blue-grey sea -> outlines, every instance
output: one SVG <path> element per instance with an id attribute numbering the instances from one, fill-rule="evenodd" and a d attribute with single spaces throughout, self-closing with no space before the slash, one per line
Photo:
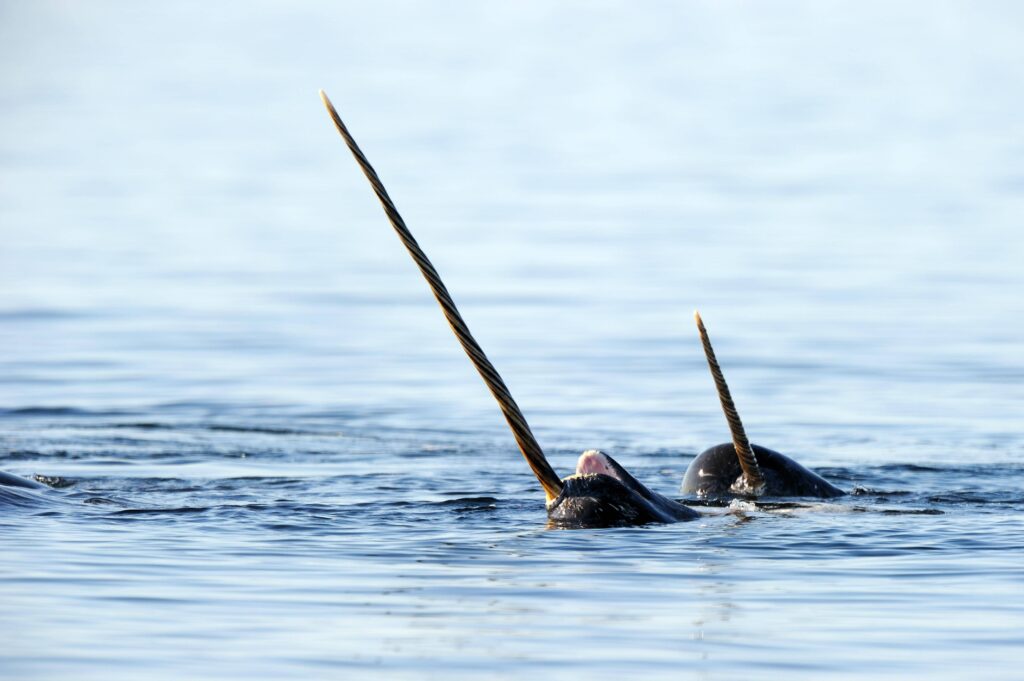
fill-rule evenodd
<path id="1" fill-rule="evenodd" d="M 0 471 L 45 480 L 52 489 L 0 493 L 0 679 L 340 679 L 1022 679 L 1024 660 L 1024 7 L 1014 2 L 77 2 L 0 2 Z M 653 489 L 674 496 L 694 455 L 729 438 L 691 317 L 700 308 L 752 440 L 797 458 L 852 494 L 839 500 L 704 506 L 701 520 L 673 525 L 593 530 L 548 529 L 542 491 L 318 100 L 318 87 L 329 93 L 528 418 L 554 468 L 567 476 L 581 450 L 602 448 Z"/>

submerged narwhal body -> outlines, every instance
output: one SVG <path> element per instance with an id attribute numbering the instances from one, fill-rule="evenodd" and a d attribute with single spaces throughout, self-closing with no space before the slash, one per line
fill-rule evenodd
<path id="1" fill-rule="evenodd" d="M 763 486 L 752 485 L 744 475 L 733 444 L 723 443 L 703 451 L 691 462 L 684 476 L 681 491 L 684 495 L 691 495 L 703 498 L 722 498 L 732 496 L 758 496 L 775 497 L 794 496 L 830 498 L 846 495 L 844 491 L 834 486 L 818 474 L 808 469 L 789 457 L 768 448 L 752 444 L 751 449 L 757 461 L 763 481 Z"/>
<path id="2" fill-rule="evenodd" d="M 699 454 L 690 464 L 684 476 L 681 492 L 686 495 L 709 499 L 737 496 L 746 497 L 775 497 L 794 496 L 830 498 L 846 495 L 844 491 L 836 487 L 820 476 L 785 455 L 749 442 L 699 313 L 694 315 L 705 353 L 733 439 L 733 443 L 716 445 Z"/>
<path id="3" fill-rule="evenodd" d="M 20 488 L 29 489 L 45 489 L 46 485 L 34 480 L 1 471 L 0 472 L 0 487 Z"/>
<path id="4" fill-rule="evenodd" d="M 697 512 L 648 489 L 609 456 L 596 450 L 588 450 L 581 455 L 574 475 L 561 480 L 551 467 L 519 408 L 498 373 L 473 337 L 436 270 L 406 226 L 378 176 L 356 143 L 323 90 L 319 94 L 337 129 L 370 183 L 393 227 L 428 283 L 456 337 L 496 400 L 524 457 L 545 491 L 548 514 L 552 524 L 568 527 L 600 527 L 674 522 L 699 517 Z"/>

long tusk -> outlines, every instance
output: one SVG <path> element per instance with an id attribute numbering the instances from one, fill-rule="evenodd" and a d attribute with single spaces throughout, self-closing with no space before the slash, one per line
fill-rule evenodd
<path id="1" fill-rule="evenodd" d="M 729 389 L 717 360 L 699 311 L 695 311 L 694 316 L 707 360 L 730 431 L 747 488 L 756 493 L 764 487 L 764 478 L 750 444 L 730 393 Z"/>
<path id="2" fill-rule="evenodd" d="M 436 270 L 410 232 L 376 173 L 344 124 L 324 91 L 320 89 L 319 94 L 336 127 L 364 173 L 381 203 L 388 219 L 428 283 L 456 337 L 495 398 L 505 418 L 522 453 L 544 490 L 549 503 L 555 499 L 562 490 L 562 482 L 547 461 L 541 448 L 532 433 L 523 415 L 500 376 L 473 337 Z"/>

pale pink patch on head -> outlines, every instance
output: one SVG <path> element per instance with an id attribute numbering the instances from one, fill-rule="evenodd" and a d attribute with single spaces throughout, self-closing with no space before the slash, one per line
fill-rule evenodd
<path id="1" fill-rule="evenodd" d="M 576 468 L 576 475 L 597 474 L 603 474 L 617 479 L 618 477 L 614 470 L 608 462 L 606 455 L 597 450 L 587 450 L 579 457 Z"/>

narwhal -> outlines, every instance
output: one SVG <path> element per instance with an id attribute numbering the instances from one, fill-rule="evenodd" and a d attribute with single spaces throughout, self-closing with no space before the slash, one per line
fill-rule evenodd
<path id="1" fill-rule="evenodd" d="M 377 174 L 355 141 L 325 93 L 321 89 L 320 96 L 337 130 L 354 156 L 380 202 L 389 221 L 426 280 L 454 334 L 496 400 L 524 457 L 545 492 L 548 517 L 554 525 L 573 527 L 602 527 L 666 523 L 694 519 L 700 516 L 698 512 L 651 490 L 638 481 L 610 456 L 597 450 L 587 450 L 579 457 L 574 475 L 560 479 L 548 462 L 539 444 L 504 382 L 471 333 L 436 270 L 407 227 Z"/>
<path id="2" fill-rule="evenodd" d="M 22 488 L 29 489 L 45 489 L 47 486 L 37 481 L 1 471 L 0 472 L 0 487 Z"/>
<path id="3" fill-rule="evenodd" d="M 830 498 L 846 495 L 844 491 L 834 486 L 822 477 L 788 457 L 775 451 L 749 442 L 699 312 L 695 312 L 695 320 L 706 357 L 731 434 L 733 442 L 717 445 L 702 452 L 691 462 L 684 476 L 681 489 L 682 494 L 703 498 L 744 497 L 748 498 L 796 496 Z"/>

